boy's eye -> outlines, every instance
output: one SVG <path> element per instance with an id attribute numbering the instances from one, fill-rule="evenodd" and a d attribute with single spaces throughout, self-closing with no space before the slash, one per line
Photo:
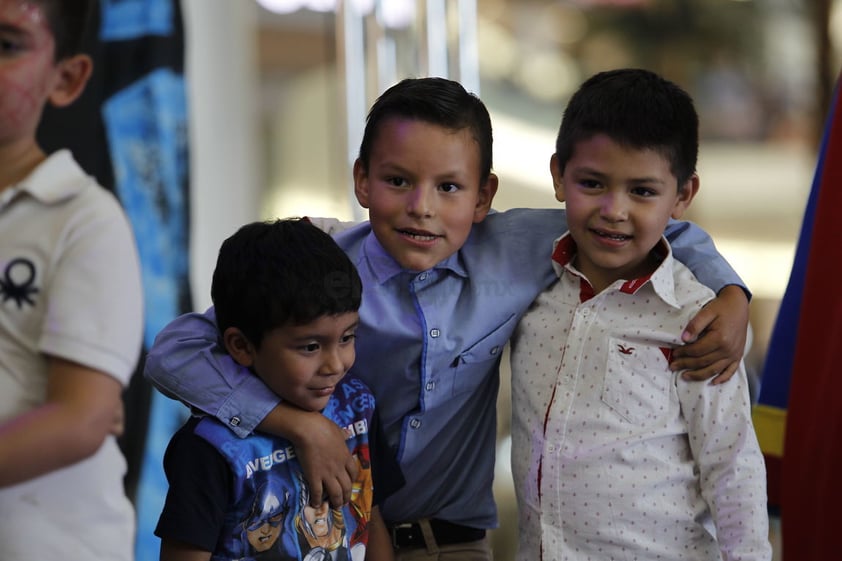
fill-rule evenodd
<path id="1" fill-rule="evenodd" d="M 356 337 L 355 333 L 349 333 L 344 335 L 343 335 L 340 341 L 341 344 L 346 344 L 352 342 L 355 338 Z"/>
<path id="2" fill-rule="evenodd" d="M 631 191 L 633 195 L 646 198 L 655 196 L 658 194 L 656 190 L 646 187 L 634 187 Z"/>
<path id="3" fill-rule="evenodd" d="M 457 184 L 451 183 L 446 183 L 439 185 L 439 190 L 440 190 L 446 193 L 453 193 L 459 190 L 460 188 Z"/>
<path id="4" fill-rule="evenodd" d="M 300 345 L 299 350 L 310 353 L 318 351 L 320 347 L 318 343 L 312 342 L 314 343 L 309 343 L 301 346 Z"/>
<path id="5" fill-rule="evenodd" d="M 598 180 L 588 179 L 579 180 L 579 184 L 583 187 L 587 189 L 594 189 L 599 188 L 601 184 Z"/>
<path id="6" fill-rule="evenodd" d="M 14 54 L 20 52 L 22 49 L 22 45 L 19 41 L 7 38 L 0 38 L 0 53 L 7 54 Z"/>
<path id="7" fill-rule="evenodd" d="M 406 185 L 407 183 L 405 179 L 401 177 L 391 177 L 386 179 L 386 182 L 395 187 L 402 187 Z"/>

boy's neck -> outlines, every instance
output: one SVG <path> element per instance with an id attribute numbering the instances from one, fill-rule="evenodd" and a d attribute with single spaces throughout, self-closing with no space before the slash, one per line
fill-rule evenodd
<path id="1" fill-rule="evenodd" d="M 33 140 L 0 146 L 0 192 L 14 185 L 31 173 L 38 165 L 46 159 L 46 154 Z"/>
<path id="2" fill-rule="evenodd" d="M 659 253 L 656 247 L 651 250 L 644 261 L 638 264 L 635 270 L 635 275 L 626 275 L 634 278 L 626 278 L 618 276 L 614 276 L 591 272 L 586 272 L 580 268 L 578 254 L 573 257 L 571 264 L 578 270 L 584 274 L 593 289 L 594 294 L 598 294 L 606 289 L 619 280 L 629 281 L 650 276 L 654 273 L 664 260 L 664 256 Z"/>

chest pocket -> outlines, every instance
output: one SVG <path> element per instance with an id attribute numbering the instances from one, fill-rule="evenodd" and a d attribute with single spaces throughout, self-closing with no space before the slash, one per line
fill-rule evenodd
<path id="1" fill-rule="evenodd" d="M 455 370 L 454 374 L 453 395 L 459 394 L 471 391 L 489 379 L 489 370 L 493 368 L 496 376 L 496 368 L 494 361 L 499 360 L 516 324 L 516 318 L 513 313 L 506 321 L 456 357 L 452 363 Z"/>
<path id="2" fill-rule="evenodd" d="M 670 387 L 675 374 L 669 370 L 667 360 L 660 348 L 617 338 L 611 338 L 609 342 L 608 355 L 601 398 L 602 402 L 628 422 L 640 425 L 651 425 L 668 412 Z"/>

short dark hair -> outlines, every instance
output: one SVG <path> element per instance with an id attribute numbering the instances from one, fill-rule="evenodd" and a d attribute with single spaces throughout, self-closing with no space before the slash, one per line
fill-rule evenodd
<path id="1" fill-rule="evenodd" d="M 695 173 L 698 154 L 698 117 L 691 96 L 677 85 L 650 71 L 632 68 L 600 72 L 585 81 L 571 98 L 565 110 L 556 142 L 556 154 L 561 172 L 573 154 L 576 143 L 604 133 L 620 144 L 639 149 L 653 149 L 662 154 L 670 163 L 670 168 L 680 187 Z"/>
<path id="2" fill-rule="evenodd" d="M 407 78 L 390 87 L 381 94 L 372 106 L 368 114 L 359 152 L 359 158 L 364 169 L 368 169 L 372 147 L 382 122 L 391 117 L 396 117 L 428 123 L 456 131 L 464 129 L 469 129 L 480 150 L 480 175 L 481 183 L 485 183 L 492 171 L 492 129 L 490 116 L 483 102 L 475 95 L 466 91 L 464 87 L 456 81 L 437 77 L 425 77 L 423 78 Z"/>
<path id="3" fill-rule="evenodd" d="M 84 39 L 93 14 L 94 7 L 99 5 L 97 0 L 34 0 L 42 9 L 46 16 L 48 26 L 53 36 L 55 45 L 54 60 L 59 61 L 82 52 Z"/>
<path id="4" fill-rule="evenodd" d="M 223 242 L 220 248 L 212 281 L 211 295 L 214 304 L 218 329 L 221 335 L 228 327 L 236 327 L 258 348 L 266 333 L 278 327 L 305 324 L 323 316 L 358 311 L 361 301 L 361 282 L 356 269 L 345 253 L 330 236 L 305 219 L 286 219 L 246 224 Z"/>

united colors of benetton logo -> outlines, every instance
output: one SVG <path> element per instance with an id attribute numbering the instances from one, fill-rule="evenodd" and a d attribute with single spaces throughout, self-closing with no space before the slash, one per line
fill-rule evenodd
<path id="1" fill-rule="evenodd" d="M 34 306 L 35 302 L 31 297 L 40 290 L 34 286 L 33 287 L 36 275 L 35 265 L 29 260 L 24 258 L 16 258 L 9 262 L 5 268 L 2 278 L 0 278 L 0 296 L 4 303 L 12 300 L 17 304 L 18 308 L 22 308 L 25 303 Z"/>

